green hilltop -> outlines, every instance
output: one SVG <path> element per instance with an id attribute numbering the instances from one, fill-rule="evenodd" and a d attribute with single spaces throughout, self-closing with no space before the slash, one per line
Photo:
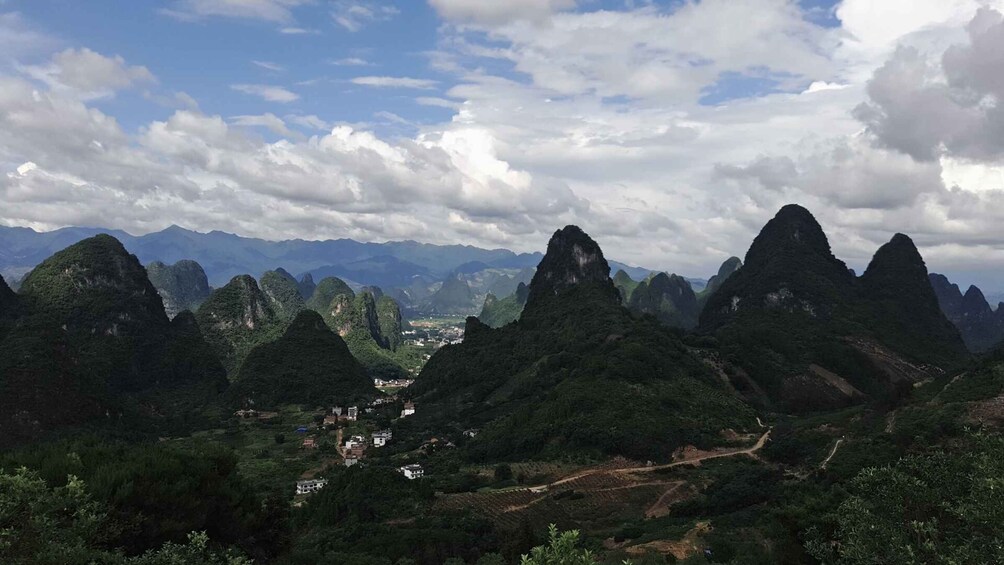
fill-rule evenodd
<path id="1" fill-rule="evenodd" d="M 188 408 L 198 412 L 211 405 L 224 383 L 222 368 L 189 316 L 168 320 L 161 299 L 138 260 L 111 236 L 99 235 L 71 245 L 37 266 L 23 282 L 13 324 L 0 344 L 0 426 L 9 431 L 0 440 L 7 445 L 83 424 L 114 427 L 134 431 L 188 418 Z M 188 406 L 177 405 L 179 395 L 193 400 Z"/>
<path id="2" fill-rule="evenodd" d="M 923 261 L 910 239 L 899 234 L 881 248 L 859 281 L 841 261 L 834 257 L 821 227 L 807 210 L 793 204 L 782 208 L 754 240 L 741 267 L 709 297 L 701 315 L 698 331 L 717 337 L 723 356 L 741 370 L 733 372 L 733 385 L 748 392 L 749 399 L 770 403 L 786 410 L 812 410 L 847 405 L 867 397 L 889 400 L 903 393 L 911 384 L 956 367 L 968 358 L 960 337 L 940 312 Z"/>
<path id="3" fill-rule="evenodd" d="M 433 423 L 460 422 L 481 427 L 481 433 L 465 447 L 469 457 L 480 460 L 508 460 L 578 452 L 667 460 L 673 450 L 687 443 L 706 446 L 714 444 L 723 428 L 748 429 L 755 425 L 753 412 L 685 347 L 678 336 L 652 319 L 636 319 L 619 304 L 619 295 L 609 277 L 609 268 L 597 244 L 578 228 L 572 225 L 555 233 L 531 283 L 527 304 L 519 320 L 495 330 L 469 317 L 463 343 L 444 347 L 428 363 L 407 393 L 422 406 L 422 417 Z"/>
<path id="4" fill-rule="evenodd" d="M 230 396 L 245 405 L 252 400 L 254 407 L 275 407 L 282 404 L 299 403 L 314 405 L 370 399 L 378 394 L 365 370 L 353 357 L 344 341 L 329 329 L 319 314 L 309 310 L 299 312 L 280 339 L 254 347 L 242 365 L 237 379 L 229 392 Z"/>
<path id="5" fill-rule="evenodd" d="M 520 282 L 513 294 L 499 300 L 491 291 L 487 295 L 478 318 L 481 322 L 493 328 L 497 328 L 519 319 L 527 300 L 529 293 L 529 287 L 524 283 Z"/>
<path id="6" fill-rule="evenodd" d="M 282 317 L 276 313 L 272 301 L 262 292 L 254 278 L 249 275 L 240 275 L 235 277 L 225 286 L 215 290 L 196 312 L 196 317 L 203 332 L 232 379 L 235 377 L 248 353 L 257 345 L 277 339 L 285 329 Z"/>
<path id="7" fill-rule="evenodd" d="M 209 285 L 206 274 L 201 265 L 194 261 L 188 260 L 181 260 L 170 266 L 158 261 L 154 261 L 146 266 L 147 273 L 151 283 L 157 290 L 163 301 L 166 312 L 171 319 L 183 310 L 196 311 L 199 305 L 207 299 L 212 290 Z"/>

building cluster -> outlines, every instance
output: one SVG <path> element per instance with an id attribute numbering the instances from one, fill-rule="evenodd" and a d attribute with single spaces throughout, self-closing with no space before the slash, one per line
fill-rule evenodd
<path id="1" fill-rule="evenodd" d="M 404 388 L 409 386 L 415 381 L 412 379 L 388 379 L 374 378 L 374 386 L 379 389 L 390 388 Z"/>
<path id="2" fill-rule="evenodd" d="M 307 480 L 298 480 L 296 483 L 296 495 L 302 495 L 309 494 L 317 491 L 324 487 L 327 483 L 327 479 L 311 479 Z"/>

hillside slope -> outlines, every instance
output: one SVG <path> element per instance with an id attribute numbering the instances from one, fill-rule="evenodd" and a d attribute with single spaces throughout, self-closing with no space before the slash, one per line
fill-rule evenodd
<path id="1" fill-rule="evenodd" d="M 555 233 L 532 281 L 526 306 L 520 320 L 495 330 L 469 317 L 463 344 L 444 346 L 428 363 L 407 394 L 419 402 L 422 417 L 438 424 L 483 427 L 481 433 L 466 447 L 469 457 L 481 460 L 558 456 L 563 453 L 586 452 L 666 460 L 674 449 L 685 443 L 711 445 L 723 428 L 744 429 L 755 425 L 753 412 L 694 357 L 672 333 L 653 321 L 637 320 L 619 304 L 619 294 L 610 279 L 608 265 L 598 245 L 576 226 L 569 226 Z"/>
<path id="2" fill-rule="evenodd" d="M 749 387 L 762 389 L 778 408 L 797 411 L 837 407 L 870 398 L 891 400 L 915 382 L 962 364 L 968 358 L 960 337 L 940 312 L 922 260 L 911 240 L 900 233 L 878 251 L 867 272 L 859 280 L 830 251 L 829 242 L 816 220 L 806 209 L 788 204 L 766 225 L 748 250 L 744 264 L 710 296 L 701 316 L 699 331 L 717 336 L 724 355 L 753 380 Z"/>

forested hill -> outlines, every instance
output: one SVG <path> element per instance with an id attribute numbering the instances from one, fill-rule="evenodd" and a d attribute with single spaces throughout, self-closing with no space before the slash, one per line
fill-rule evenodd
<path id="1" fill-rule="evenodd" d="M 740 269 L 727 279 L 709 299 L 701 315 L 698 331 L 716 336 L 726 357 L 741 368 L 772 402 L 789 410 L 830 408 L 860 401 L 864 398 L 894 398 L 915 383 L 965 363 L 968 355 L 958 333 L 941 312 L 928 278 L 926 267 L 911 239 L 899 233 L 879 249 L 864 275 L 858 279 L 831 252 L 827 238 L 813 216 L 805 208 L 791 205 L 783 207 L 754 240 Z"/>
<path id="2" fill-rule="evenodd" d="M 407 393 L 423 407 L 422 414 L 433 426 L 457 421 L 483 430 L 466 448 L 468 457 L 485 460 L 556 456 L 562 453 L 620 454 L 640 458 L 665 459 L 681 444 L 714 445 L 722 428 L 747 429 L 756 425 L 752 411 L 684 346 L 679 336 L 653 319 L 636 319 L 622 306 L 600 247 L 576 226 L 569 226 L 555 233 L 533 279 L 525 308 L 519 320 L 495 330 L 469 317 L 463 344 L 446 346 L 431 359 Z"/>

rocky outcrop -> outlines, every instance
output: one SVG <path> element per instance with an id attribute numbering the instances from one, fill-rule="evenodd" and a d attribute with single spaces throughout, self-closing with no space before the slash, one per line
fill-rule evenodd
<path id="1" fill-rule="evenodd" d="M 170 266 L 155 260 L 146 267 L 149 278 L 163 300 L 165 310 L 170 318 L 174 318 L 179 313 L 184 310 L 195 311 L 208 297 L 212 291 L 205 272 L 199 263 L 189 260 L 181 260 Z"/>
<path id="2" fill-rule="evenodd" d="M 302 310 L 306 307 L 295 279 L 285 271 L 281 269 L 264 272 L 259 282 L 261 290 L 270 301 L 273 310 L 280 318 L 291 320 Z"/>
<path id="3" fill-rule="evenodd" d="M 576 285 L 592 283 L 603 287 L 613 297 L 619 300 L 620 295 L 609 276 L 610 267 L 598 245 L 584 232 L 578 226 L 570 225 L 555 232 L 549 241 L 546 254 L 538 266 L 531 283 L 527 304 L 531 305 L 540 300 L 557 294 Z"/>
<path id="4" fill-rule="evenodd" d="M 931 273 L 930 278 L 931 284 L 935 292 L 940 308 L 945 315 L 957 328 L 970 351 L 977 353 L 989 351 L 1004 342 L 1004 303 L 994 310 L 980 289 L 971 285 L 963 296 L 958 286 L 950 282 L 944 275 Z"/>

